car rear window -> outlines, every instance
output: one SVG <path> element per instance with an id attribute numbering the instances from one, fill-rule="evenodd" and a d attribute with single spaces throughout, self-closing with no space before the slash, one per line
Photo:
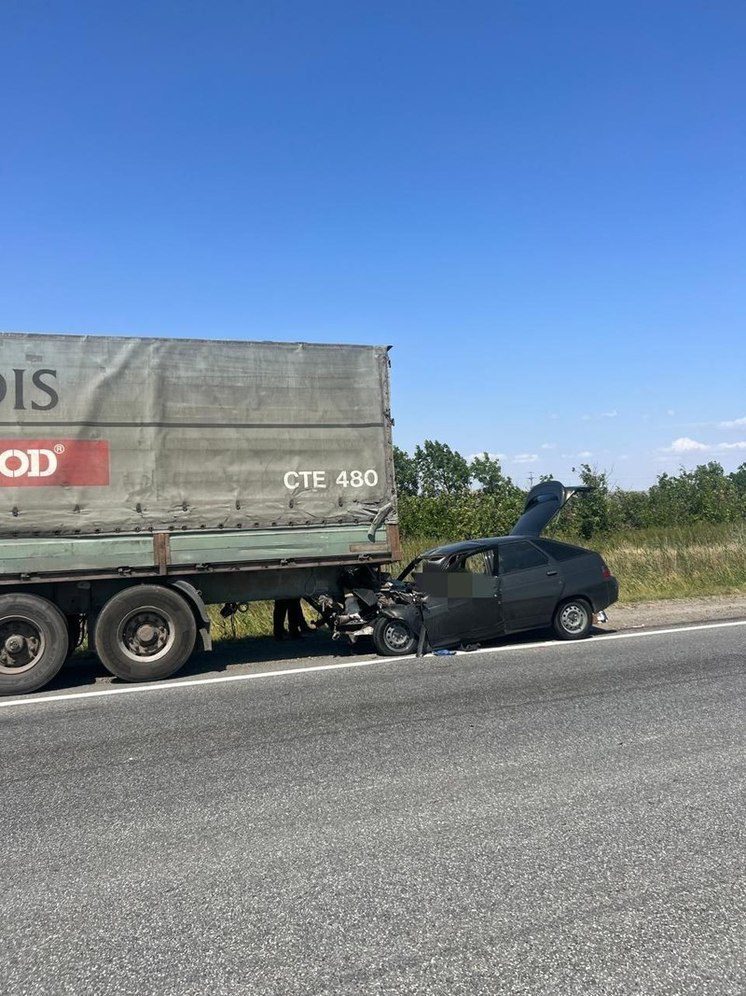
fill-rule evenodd
<path id="1" fill-rule="evenodd" d="M 500 573 L 505 574 L 520 570 L 548 564 L 548 559 L 544 553 L 527 541 L 514 541 L 499 546 Z"/>
<path id="2" fill-rule="evenodd" d="M 583 549 L 559 542 L 550 540 L 540 540 L 539 545 L 555 560 L 561 562 L 576 558 L 582 556 L 588 552 Z"/>

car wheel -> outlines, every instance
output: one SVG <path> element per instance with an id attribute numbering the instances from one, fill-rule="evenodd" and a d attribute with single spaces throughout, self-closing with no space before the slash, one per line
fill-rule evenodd
<path id="1" fill-rule="evenodd" d="M 95 651 L 108 671 L 123 680 L 133 682 L 163 679 L 177 672 L 192 654 L 195 644 L 197 630 L 194 616 L 190 607 L 180 594 L 168 587 L 155 585 L 137 585 L 119 592 L 105 604 L 98 617 L 95 628 Z"/>
<path id="2" fill-rule="evenodd" d="M 556 634 L 560 639 L 569 640 L 577 640 L 587 637 L 592 627 L 592 611 L 588 602 L 581 598 L 565 600 L 556 609 L 553 620 L 553 627 Z"/>
<path id="3" fill-rule="evenodd" d="M 383 656 L 401 656 L 413 653 L 416 648 L 416 638 L 407 624 L 400 620 L 381 616 L 374 625 L 372 637 L 376 651 Z"/>
<path id="4" fill-rule="evenodd" d="M 68 635 L 65 617 L 54 604 L 45 598 L 31 594 L 19 593 L 0 596 L 0 695 L 22 694 L 34 691 L 49 682 L 61 668 L 68 651 Z"/>

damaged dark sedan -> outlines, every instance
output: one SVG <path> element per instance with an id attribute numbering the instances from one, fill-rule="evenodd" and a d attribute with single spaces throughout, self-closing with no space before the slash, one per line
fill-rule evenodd
<path id="1" fill-rule="evenodd" d="M 565 542 L 542 538 L 542 530 L 573 495 L 590 490 L 582 487 L 566 487 L 556 480 L 537 484 L 527 496 L 524 512 L 508 536 L 471 540 L 430 549 L 411 562 L 396 579 L 371 573 L 352 577 L 344 607 L 330 601 L 318 608 L 336 635 L 345 633 L 353 639 L 371 634 L 377 653 L 389 656 L 491 641 L 508 634 L 551 627 L 560 639 L 575 640 L 588 636 L 595 621 L 605 621 L 604 610 L 618 599 L 618 583 L 599 554 Z"/>

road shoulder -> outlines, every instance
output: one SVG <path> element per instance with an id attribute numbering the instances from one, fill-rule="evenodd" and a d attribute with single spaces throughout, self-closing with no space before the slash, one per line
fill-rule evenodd
<path id="1" fill-rule="evenodd" d="M 621 630 L 693 623 L 742 618 L 746 617 L 746 594 L 707 596 L 628 603 L 620 602 L 610 607 L 607 613 L 609 617 L 609 629 Z"/>

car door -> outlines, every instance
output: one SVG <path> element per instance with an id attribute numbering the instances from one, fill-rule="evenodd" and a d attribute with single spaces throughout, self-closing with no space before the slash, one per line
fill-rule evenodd
<path id="1" fill-rule="evenodd" d="M 532 543 L 522 538 L 502 542 L 499 548 L 498 572 L 503 615 L 506 633 L 550 625 L 555 607 L 563 591 L 563 579 L 558 565 Z"/>
<path id="2" fill-rule="evenodd" d="M 487 639 L 503 633 L 502 613 L 499 596 L 499 581 L 494 575 L 492 550 L 479 550 L 453 557 L 444 570 L 437 572 L 422 571 L 416 585 L 427 594 L 423 606 L 423 618 L 429 641 L 434 648 L 455 645 L 459 643 Z"/>

